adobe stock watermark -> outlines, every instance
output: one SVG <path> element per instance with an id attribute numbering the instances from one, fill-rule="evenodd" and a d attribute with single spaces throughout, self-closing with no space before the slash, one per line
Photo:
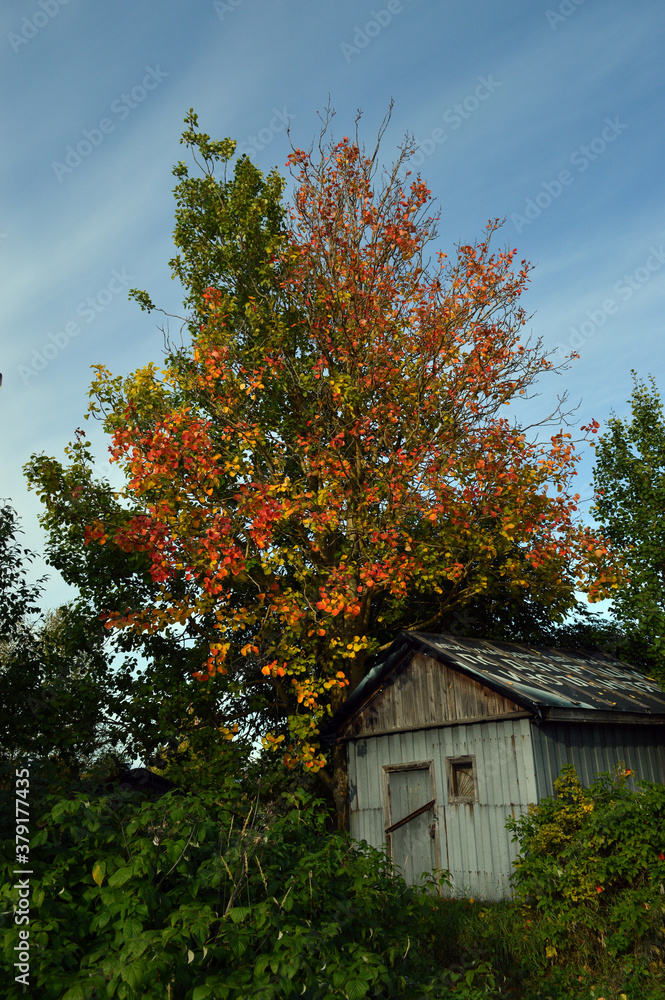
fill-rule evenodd
<path id="1" fill-rule="evenodd" d="M 26 16 L 22 18 L 20 27 L 17 32 L 9 32 L 7 38 L 15 53 L 19 52 L 21 47 L 29 43 L 59 12 L 62 6 L 66 6 L 71 0 L 39 0 L 37 5 L 39 9 L 35 10 L 30 17 Z"/>
<path id="2" fill-rule="evenodd" d="M 526 226 L 530 226 L 551 204 L 561 196 L 565 188 L 571 186 L 577 177 L 569 169 L 562 169 L 552 181 L 543 180 L 540 185 L 542 189 L 533 196 L 526 199 L 523 214 L 515 213 L 511 214 L 511 220 L 519 234 Z M 604 126 L 599 135 L 595 137 L 587 144 L 579 146 L 569 157 L 568 162 L 577 169 L 578 174 L 585 172 L 629 126 L 616 117 L 614 119 L 606 118 Z"/>
<path id="3" fill-rule="evenodd" d="M 115 131 L 118 121 L 124 121 L 147 97 L 150 92 L 154 91 L 169 74 L 157 65 L 156 69 L 146 65 L 146 71 L 140 83 L 133 87 L 129 93 L 123 93 L 110 104 L 110 111 L 118 120 L 107 117 L 102 118 L 96 127 L 81 130 L 82 138 L 77 143 L 66 147 L 63 161 L 52 161 L 51 167 L 60 184 L 66 176 L 70 174 L 101 145 L 107 135 Z"/>
<path id="4" fill-rule="evenodd" d="M 494 79 L 491 73 L 489 76 L 479 76 L 475 88 L 460 102 L 456 103 L 450 107 L 442 114 L 441 119 L 449 128 L 453 132 L 462 127 L 474 113 L 478 111 L 482 104 L 489 99 L 502 84 Z M 402 166 L 400 173 L 404 175 L 413 167 L 420 167 L 439 147 L 447 142 L 449 137 L 449 132 L 445 129 L 438 127 L 431 131 L 430 136 L 416 143 L 416 150 Z"/>
<path id="5" fill-rule="evenodd" d="M 272 142 L 275 136 L 286 129 L 296 116 L 288 113 L 286 106 L 281 109 L 273 108 L 273 114 L 267 126 L 263 128 L 255 135 L 248 136 L 236 149 L 236 153 L 241 156 L 259 152 Z"/>
<path id="6" fill-rule="evenodd" d="M 574 14 L 579 7 L 586 1 L 584 0 L 563 0 L 555 10 L 549 8 L 545 13 L 546 18 L 552 30 L 556 30 L 559 24 L 565 23 L 568 18 Z"/>
<path id="7" fill-rule="evenodd" d="M 113 270 L 109 282 L 93 296 L 90 296 L 78 304 L 74 313 L 79 320 L 73 319 L 64 324 L 61 329 L 48 335 L 48 339 L 40 349 L 33 348 L 31 364 L 22 364 L 18 366 L 18 372 L 25 386 L 42 371 L 63 351 L 69 346 L 70 342 L 80 335 L 82 331 L 81 321 L 86 324 L 90 324 L 108 307 L 118 294 L 128 289 L 135 278 L 123 268 L 121 271 Z"/>
<path id="8" fill-rule="evenodd" d="M 362 26 L 356 25 L 353 37 L 352 43 L 344 42 L 340 43 L 340 49 L 347 63 L 351 61 L 354 55 L 359 55 L 382 30 L 389 25 L 395 16 L 402 13 L 404 9 L 401 0 L 388 0 L 386 7 L 377 11 L 372 9 L 369 13 L 369 20 Z"/>
<path id="9" fill-rule="evenodd" d="M 554 350 L 566 356 L 572 350 L 578 350 L 604 326 L 609 317 L 617 313 L 621 305 L 629 301 L 665 264 L 665 245 L 650 247 L 643 264 L 630 273 L 624 274 L 622 278 L 614 284 L 613 290 L 618 299 L 607 297 L 598 308 L 584 311 L 586 318 L 576 326 L 569 326 L 570 336 L 566 345 L 560 342 Z"/>
<path id="10" fill-rule="evenodd" d="M 16 972 L 15 981 L 25 987 L 29 986 L 30 964 L 30 942 L 29 938 L 30 910 L 30 880 L 27 876 L 31 875 L 29 851 L 30 837 L 29 821 L 30 817 L 30 795 L 29 768 L 15 768 L 15 816 L 16 822 L 14 875 L 19 876 L 13 886 L 18 898 L 14 913 L 14 923 L 18 928 L 18 944 L 13 947 L 15 960 L 12 964 Z"/>
<path id="11" fill-rule="evenodd" d="M 226 14 L 233 13 L 245 0 L 213 0 L 213 7 L 220 21 L 223 21 Z"/>

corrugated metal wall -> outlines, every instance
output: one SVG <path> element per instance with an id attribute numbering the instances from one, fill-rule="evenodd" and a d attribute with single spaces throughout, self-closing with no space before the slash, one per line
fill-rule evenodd
<path id="1" fill-rule="evenodd" d="M 433 760 L 436 794 L 437 835 L 441 865 L 451 870 L 455 895 L 469 895 L 481 898 L 501 898 L 511 894 L 508 879 L 516 851 L 504 824 L 508 816 L 521 814 L 537 797 L 530 724 L 526 718 L 390 734 L 349 741 L 349 771 L 351 802 L 351 832 L 354 837 L 380 847 L 386 842 L 383 791 L 383 767 Z M 446 758 L 475 756 L 478 799 L 475 803 L 451 804 L 448 797 Z"/>
<path id="2" fill-rule="evenodd" d="M 649 725 L 598 725 L 563 722 L 548 722 L 538 726 L 533 725 L 533 743 L 538 799 L 554 794 L 554 781 L 558 776 L 563 765 L 570 763 L 574 765 L 583 785 L 588 786 L 598 773 L 610 771 L 621 762 L 634 772 L 634 777 L 661 783 L 665 782 L 665 727 Z"/>

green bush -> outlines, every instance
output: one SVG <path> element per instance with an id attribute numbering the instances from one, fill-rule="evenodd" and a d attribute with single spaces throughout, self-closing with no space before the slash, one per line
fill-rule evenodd
<path id="1" fill-rule="evenodd" d="M 204 782 L 197 794 L 172 792 L 153 802 L 129 792 L 102 796 L 80 792 L 36 799 L 31 821 L 36 832 L 31 844 L 30 994 L 48 1000 L 101 1000 L 108 997 L 154 1000 L 272 1000 L 300 996 L 305 1000 L 419 998 L 454 1000 L 509 997 L 575 1000 L 595 997 L 655 1000 L 665 995 L 662 945 L 665 868 L 665 788 L 644 783 L 631 792 L 623 768 L 584 790 L 570 767 L 557 782 L 557 794 L 511 825 L 520 846 L 515 878 L 516 901 L 491 904 L 440 897 L 433 878 L 422 889 L 405 886 L 383 853 L 326 830 L 327 813 L 321 802 L 300 791 L 284 794 L 265 805 L 245 792 L 249 784 L 226 774 L 215 791 Z M 11 970 L 19 934 L 12 912 L 18 901 L 13 863 L 6 862 L 0 880 L 0 911 L 4 911 L 3 958 Z M 27 995 L 11 976 L 1 994 L 11 1000 Z M 14 837 L 3 842 L 2 858 L 14 858 Z"/>
<path id="2" fill-rule="evenodd" d="M 583 961 L 590 964 L 605 952 L 615 956 L 631 953 L 660 958 L 665 901 L 665 786 L 639 781 L 635 791 L 628 786 L 629 772 L 621 765 L 613 773 L 600 775 L 589 788 L 582 788 L 574 767 L 567 765 L 555 783 L 557 795 L 532 806 L 528 814 L 507 824 L 521 845 L 513 879 L 516 900 L 540 915 L 539 925 L 546 932 L 548 957 L 555 958 L 575 950 Z"/>
<path id="3" fill-rule="evenodd" d="M 292 794 L 278 808 L 246 800 L 234 779 L 226 778 L 221 794 L 181 795 L 172 792 L 153 803 L 132 795 L 94 798 L 79 793 L 51 800 L 31 845 L 30 983 L 32 994 L 46 1000 L 82 1000 L 105 997 L 203 1000 L 210 998 L 268 1000 L 302 996 L 307 1000 L 382 998 L 420 995 L 414 984 L 428 976 L 414 944 L 421 894 L 394 875 L 385 854 L 325 830 L 325 809 L 303 793 Z M 11 911 L 18 901 L 12 864 L 4 864 L 0 909 L 5 911 L 4 956 L 10 969 L 19 935 Z M 9 1000 L 24 995 L 22 987 L 11 980 L 4 994 Z"/>

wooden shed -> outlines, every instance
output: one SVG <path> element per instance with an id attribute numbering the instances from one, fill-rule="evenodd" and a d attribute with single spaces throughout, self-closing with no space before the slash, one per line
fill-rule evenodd
<path id="1" fill-rule="evenodd" d="M 553 783 L 565 763 L 573 763 L 584 785 L 623 761 L 637 778 L 665 783 L 665 695 L 655 682 L 621 661 L 599 652 L 574 652 L 403 631 L 321 733 L 326 741 L 345 740 L 348 753 L 351 834 L 377 847 L 384 845 L 409 882 L 416 883 L 423 872 L 442 867 L 451 871 L 454 894 L 490 899 L 507 898 L 516 848 L 504 826 L 508 816 L 520 816 L 532 804 L 554 792 Z"/>

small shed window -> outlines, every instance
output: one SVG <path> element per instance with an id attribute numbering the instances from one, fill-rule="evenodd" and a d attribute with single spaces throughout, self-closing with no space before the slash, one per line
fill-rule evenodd
<path id="1" fill-rule="evenodd" d="M 450 803 L 471 803 L 477 801 L 477 789 L 475 757 L 471 756 L 447 758 L 448 784 L 448 797 Z"/>

